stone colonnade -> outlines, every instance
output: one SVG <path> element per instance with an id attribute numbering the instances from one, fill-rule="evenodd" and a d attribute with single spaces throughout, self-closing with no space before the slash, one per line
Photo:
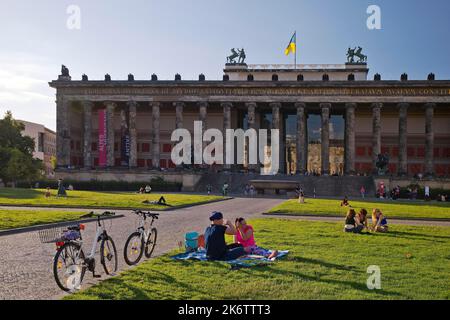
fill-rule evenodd
<path id="1" fill-rule="evenodd" d="M 57 159 L 58 167 L 66 167 L 70 165 L 70 101 L 57 96 Z M 297 124 L 296 136 L 297 174 L 304 174 L 307 170 L 307 154 L 308 150 L 307 125 L 307 103 L 299 102 L 294 104 L 296 110 Z M 350 175 L 355 174 L 355 112 L 358 106 L 356 103 L 345 103 L 345 153 L 344 168 L 345 174 Z M 321 119 L 321 160 L 322 174 L 327 175 L 330 169 L 329 158 L 330 133 L 329 126 L 332 103 L 319 103 Z M 399 129 L 398 144 L 399 148 L 398 163 L 398 175 L 407 175 L 407 119 L 409 103 L 398 103 Z M 425 175 L 434 175 L 433 151 L 434 145 L 433 118 L 436 105 L 432 103 L 424 104 L 425 118 Z M 87 169 L 91 168 L 92 160 L 91 156 L 92 124 L 91 120 L 94 103 L 86 99 L 82 102 L 83 118 L 83 150 L 84 164 Z M 160 102 L 149 102 L 152 112 L 152 163 L 154 168 L 160 168 Z M 371 105 L 372 111 L 372 154 L 373 168 L 376 168 L 377 157 L 381 152 L 381 111 L 384 103 L 374 103 Z M 137 106 L 145 102 L 128 101 L 130 145 L 129 167 L 137 167 L 137 139 L 136 120 Z M 108 101 L 104 103 L 106 110 L 107 136 L 107 167 L 114 167 L 114 135 L 113 120 L 114 110 L 118 105 L 112 101 Z M 269 104 L 272 111 L 272 129 L 280 129 L 282 118 L 281 113 L 282 103 L 275 102 Z M 245 104 L 247 111 L 249 128 L 257 129 L 256 114 L 258 103 L 254 102 L 249 102 Z M 223 130 L 231 129 L 231 111 L 234 105 L 232 102 L 222 102 L 223 114 Z M 183 128 L 183 110 L 185 106 L 185 102 L 174 102 L 176 128 Z M 207 118 L 208 102 L 203 101 L 197 103 L 199 114 L 199 119 L 203 124 L 203 130 L 207 129 Z M 283 139 L 280 139 L 280 169 L 284 168 L 284 158 Z M 230 169 L 230 165 L 225 165 L 225 169 Z M 256 170 L 255 166 L 249 167 Z"/>

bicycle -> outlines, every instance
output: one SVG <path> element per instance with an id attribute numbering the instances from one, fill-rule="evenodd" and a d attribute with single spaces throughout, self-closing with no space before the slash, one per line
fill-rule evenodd
<path id="1" fill-rule="evenodd" d="M 124 258 L 125 262 L 129 265 L 136 265 L 141 259 L 144 252 L 146 258 L 150 258 L 154 250 L 156 244 L 157 236 L 157 229 L 154 227 L 152 227 L 155 219 L 158 219 L 159 214 L 156 213 L 146 212 L 139 210 L 134 210 L 132 211 L 140 217 L 140 221 L 137 230 L 130 235 L 127 240 L 124 247 Z M 149 227 L 151 228 L 147 233 L 146 228 L 146 221 L 148 217 L 151 217 L 152 219 Z"/>
<path id="2" fill-rule="evenodd" d="M 57 249 L 53 262 L 53 274 L 58 287 L 64 291 L 68 292 L 80 289 L 86 270 L 91 271 L 94 278 L 99 278 L 102 276 L 94 274 L 96 265 L 95 255 L 98 243 L 100 242 L 100 261 L 106 274 L 110 275 L 117 271 L 118 264 L 117 251 L 113 240 L 107 233 L 101 218 L 115 216 L 114 212 L 106 211 L 100 214 L 92 212 L 86 215 L 81 216 L 80 218 L 86 218 L 97 217 L 96 232 L 90 253 L 86 258 L 82 248 L 83 241 L 81 233 L 85 228 L 84 224 L 80 224 L 66 228 L 67 229 L 57 228 L 40 231 L 39 234 L 42 242 L 47 243 L 55 242 Z"/>

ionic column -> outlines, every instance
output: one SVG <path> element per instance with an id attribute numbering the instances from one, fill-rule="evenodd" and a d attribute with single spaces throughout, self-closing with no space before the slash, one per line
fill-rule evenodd
<path id="1" fill-rule="evenodd" d="M 247 111 L 247 117 L 248 125 L 249 129 L 257 129 L 256 122 L 256 110 L 257 104 L 253 102 L 249 102 L 251 103 L 246 103 Z M 248 169 L 254 171 L 258 170 L 258 165 L 256 164 L 248 164 L 248 165 Z M 247 143 L 245 147 L 246 149 L 247 155 L 246 159 L 248 163 L 250 160 L 250 154 L 249 156 L 250 149 L 248 144 Z"/>
<path id="2" fill-rule="evenodd" d="M 160 103 L 158 102 L 154 102 L 150 103 L 150 104 L 152 108 L 152 164 L 153 168 L 159 169 L 160 167 Z"/>
<path id="3" fill-rule="evenodd" d="M 346 106 L 345 129 L 345 162 L 344 166 L 346 175 L 351 175 L 355 174 L 355 115 L 356 103 L 347 103 Z"/>
<path id="4" fill-rule="evenodd" d="M 398 145 L 399 149 L 398 164 L 398 175 L 401 176 L 407 175 L 407 117 L 409 104 L 405 103 L 398 104 L 399 114 L 399 136 Z"/>
<path id="5" fill-rule="evenodd" d="M 64 99 L 62 95 L 58 94 L 56 99 L 57 111 L 57 135 L 56 139 L 57 159 L 57 167 L 65 167 L 70 166 L 70 107 L 71 103 L 68 99 Z"/>
<path id="6" fill-rule="evenodd" d="M 232 104 L 230 103 L 222 103 L 221 105 L 223 108 L 223 136 L 224 150 L 225 152 L 226 133 L 228 129 L 231 129 L 231 112 Z M 231 165 L 226 163 L 226 154 L 224 151 L 224 169 L 228 170 L 231 169 Z"/>
<path id="7" fill-rule="evenodd" d="M 92 110 L 94 105 L 95 104 L 91 101 L 84 100 L 83 103 L 83 122 L 84 126 L 83 135 L 83 148 L 84 164 L 84 168 L 91 169 L 92 167 L 91 147 L 92 143 Z"/>
<path id="8" fill-rule="evenodd" d="M 372 161 L 373 171 L 375 174 L 378 172 L 376 167 L 377 159 L 378 156 L 381 152 L 381 113 L 382 103 L 373 103 L 372 106 L 372 117 L 373 131 L 372 136 L 373 134 L 372 141 Z"/>
<path id="9" fill-rule="evenodd" d="M 115 165 L 114 146 L 115 142 L 115 138 L 114 133 L 115 133 L 114 118 L 114 110 L 117 106 L 116 103 L 108 101 L 109 102 L 105 102 L 106 110 L 106 115 L 107 137 L 107 144 L 106 148 L 107 152 L 107 167 L 112 167 Z"/>
<path id="10" fill-rule="evenodd" d="M 330 171 L 329 154 L 329 127 L 331 103 L 320 103 L 321 113 L 321 175 L 329 175 Z"/>
<path id="11" fill-rule="evenodd" d="M 183 111 L 185 104 L 184 102 L 175 102 L 174 105 L 176 110 L 176 114 L 175 125 L 176 129 L 180 129 L 183 128 Z"/>
<path id="12" fill-rule="evenodd" d="M 182 129 L 183 127 L 183 111 L 185 104 L 184 102 L 174 102 L 173 104 L 175 107 L 176 114 L 175 119 L 175 128 L 178 129 Z M 181 165 L 177 165 L 177 169 L 182 169 L 182 165 L 180 164 Z"/>
<path id="13" fill-rule="evenodd" d="M 130 143 L 129 166 L 131 168 L 137 167 L 137 133 L 136 124 L 137 106 L 137 102 L 135 101 L 130 101 L 126 104 L 128 105 L 129 119 L 129 127 Z"/>
<path id="14" fill-rule="evenodd" d="M 202 138 L 204 133 L 207 129 L 207 113 L 208 103 L 204 101 L 200 101 L 202 102 L 198 102 L 199 112 L 199 119 L 202 123 Z M 208 143 L 204 142 L 202 144 L 202 150 L 204 150 Z M 203 163 L 201 167 L 204 168 L 207 166 Z"/>
<path id="15" fill-rule="evenodd" d="M 297 110 L 297 127 L 296 150 L 296 158 L 297 156 L 296 173 L 299 174 L 304 174 L 307 169 L 307 146 L 308 146 L 307 142 L 306 121 L 306 117 L 305 110 L 306 106 L 305 103 L 296 103 L 295 106 Z"/>
<path id="16" fill-rule="evenodd" d="M 284 142 L 284 138 L 282 132 L 282 117 L 280 114 L 280 110 L 282 106 L 281 103 L 270 103 L 270 107 L 272 108 L 272 129 L 277 129 L 280 131 L 279 150 L 280 151 L 279 158 L 279 172 L 281 173 L 285 173 L 286 171 L 286 162 L 285 158 L 286 152 Z"/>
<path id="17" fill-rule="evenodd" d="M 434 176 L 434 131 L 433 127 L 434 109 L 436 105 L 433 103 L 429 103 L 425 105 L 425 133 L 426 137 L 425 146 L 425 174 L 428 176 Z"/>
<path id="18" fill-rule="evenodd" d="M 199 111 L 199 120 L 202 121 L 203 131 L 204 132 L 207 128 L 207 111 L 208 103 L 206 102 L 200 102 L 198 103 Z"/>

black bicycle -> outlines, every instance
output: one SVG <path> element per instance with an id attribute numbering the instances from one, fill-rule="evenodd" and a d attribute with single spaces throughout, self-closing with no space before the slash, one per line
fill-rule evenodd
<path id="1" fill-rule="evenodd" d="M 80 218 L 86 218 L 97 217 L 96 232 L 90 253 L 86 258 L 82 248 L 83 243 L 82 238 L 81 231 L 85 229 L 84 225 L 80 224 L 66 228 L 67 229 L 57 228 L 40 231 L 39 234 L 41 241 L 46 243 L 55 242 L 57 249 L 53 263 L 53 271 L 55 280 L 58 286 L 63 290 L 68 292 L 80 289 L 86 270 L 90 270 L 95 278 L 101 277 L 95 274 L 95 270 L 96 264 L 95 255 L 98 243 L 100 242 L 100 262 L 106 274 L 110 275 L 117 271 L 118 264 L 117 251 L 113 239 L 108 235 L 104 225 L 104 218 L 115 216 L 114 212 L 107 211 L 100 214 L 92 212 Z"/>
<path id="2" fill-rule="evenodd" d="M 130 235 L 127 240 L 124 247 L 124 258 L 125 262 L 129 265 L 136 265 L 141 259 L 144 253 L 146 258 L 150 258 L 154 250 L 156 244 L 157 238 L 157 229 L 154 227 L 152 227 L 155 219 L 158 219 L 159 214 L 156 213 L 146 212 L 139 210 L 134 210 L 132 211 L 140 217 L 140 221 L 137 230 Z M 151 221 L 148 227 L 150 229 L 146 231 L 146 226 L 147 218 L 151 218 Z"/>

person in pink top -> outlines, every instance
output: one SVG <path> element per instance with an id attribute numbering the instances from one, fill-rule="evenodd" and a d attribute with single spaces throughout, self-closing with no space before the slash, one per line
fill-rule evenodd
<path id="1" fill-rule="evenodd" d="M 278 254 L 277 250 L 273 251 L 262 248 L 257 246 L 254 237 L 254 230 L 252 226 L 247 224 L 245 219 L 241 217 L 236 219 L 235 224 L 236 229 L 235 240 L 236 243 L 243 246 L 245 250 L 248 254 L 260 255 L 270 259 L 275 258 Z"/>

